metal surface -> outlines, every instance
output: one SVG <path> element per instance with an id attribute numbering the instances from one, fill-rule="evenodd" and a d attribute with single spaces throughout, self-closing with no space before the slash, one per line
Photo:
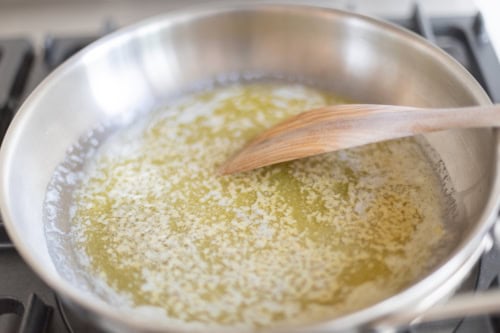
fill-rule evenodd
<path id="1" fill-rule="evenodd" d="M 61 275 L 61 267 L 56 267 L 45 238 L 42 208 L 46 188 L 55 167 L 64 158 L 66 149 L 91 128 L 119 114 L 146 110 L 165 101 L 169 96 L 190 89 L 200 82 L 223 76 L 231 78 L 233 73 L 257 73 L 264 76 L 312 82 L 363 103 L 400 104 L 437 107 L 488 104 L 489 99 L 481 88 L 465 70 L 443 52 L 417 37 L 392 26 L 359 16 L 314 8 L 277 6 L 243 6 L 235 7 L 188 10 L 154 19 L 111 35 L 94 44 L 59 68 L 41 84 L 22 106 L 7 134 L 0 153 L 0 201 L 2 212 L 10 237 L 23 257 L 39 275 L 81 313 L 102 326 L 115 331 L 179 331 L 179 327 L 171 327 L 159 318 L 147 318 L 133 311 L 114 308 Z M 337 329 L 358 329 L 386 321 L 410 308 L 420 311 L 447 297 L 465 277 L 484 249 L 486 235 L 493 225 L 498 205 L 499 182 L 497 177 L 498 139 L 495 130 L 470 130 L 440 132 L 425 137 L 440 155 L 456 191 L 459 215 L 448 227 L 459 237 L 454 247 L 437 268 L 428 276 L 391 298 L 358 312 L 310 327 L 300 328 L 307 332 Z M 66 243 L 59 255 L 71 257 L 72 250 Z M 68 229 L 67 221 L 60 221 L 59 229 L 64 231 Z"/>

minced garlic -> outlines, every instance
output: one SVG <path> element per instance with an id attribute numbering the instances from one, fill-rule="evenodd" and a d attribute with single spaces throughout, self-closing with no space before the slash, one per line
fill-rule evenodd
<path id="1" fill-rule="evenodd" d="M 413 139 L 398 140 L 304 159 L 231 176 L 217 176 L 216 168 L 252 137 L 275 123 L 301 111 L 343 101 L 335 97 L 301 86 L 256 84 L 245 86 L 234 86 L 186 97 L 150 115 L 148 119 L 118 133 L 101 147 L 94 160 L 87 165 L 85 178 L 74 197 L 73 236 L 77 249 L 88 257 L 89 269 L 120 294 L 128 295 L 135 306 L 152 306 L 162 308 L 166 316 L 188 323 L 201 323 L 250 328 L 293 322 L 302 322 L 337 316 L 363 307 L 394 294 L 424 274 L 433 248 L 443 237 L 442 197 L 438 178 L 420 147 Z"/>

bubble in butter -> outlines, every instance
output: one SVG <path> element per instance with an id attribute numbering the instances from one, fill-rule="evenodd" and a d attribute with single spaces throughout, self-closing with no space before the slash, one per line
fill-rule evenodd
<path id="1" fill-rule="evenodd" d="M 73 196 L 72 237 L 77 250 L 87 258 L 87 269 L 136 307 L 156 307 L 175 323 L 222 326 L 252 329 L 288 323 L 303 323 L 341 315 L 374 303 L 400 291 L 425 273 L 432 256 L 432 250 L 443 237 L 443 210 L 439 179 L 418 143 L 412 139 L 393 141 L 318 156 L 230 176 L 217 176 L 216 168 L 257 133 L 294 114 L 321 105 L 346 102 L 340 98 L 298 85 L 256 84 L 231 86 L 184 97 L 150 115 L 147 119 L 119 132 L 108 140 L 86 166 L 84 179 Z"/>

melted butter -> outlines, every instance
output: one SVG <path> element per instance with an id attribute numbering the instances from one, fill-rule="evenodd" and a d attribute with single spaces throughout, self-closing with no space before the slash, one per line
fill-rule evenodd
<path id="1" fill-rule="evenodd" d="M 220 177 L 215 174 L 216 168 L 248 140 L 266 128 L 292 115 L 307 109 L 346 101 L 335 96 L 300 86 L 261 85 L 231 87 L 187 97 L 156 112 L 144 123 L 123 131 L 107 142 L 87 168 L 85 181 L 75 194 L 74 203 L 73 234 L 77 248 L 89 258 L 89 269 L 119 293 L 128 295 L 135 305 L 150 305 L 162 308 L 167 317 L 183 321 L 254 327 L 269 326 L 281 321 L 302 322 L 353 311 L 389 296 L 405 287 L 425 272 L 432 250 L 442 237 L 441 197 L 438 180 L 418 144 L 411 139 L 392 141 L 286 163 L 232 176 Z"/>

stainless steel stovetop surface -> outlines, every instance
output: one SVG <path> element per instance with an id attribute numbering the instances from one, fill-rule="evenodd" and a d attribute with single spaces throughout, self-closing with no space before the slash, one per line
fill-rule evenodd
<path id="1" fill-rule="evenodd" d="M 101 28 L 104 22 L 111 22 L 119 26 L 123 26 L 151 16 L 175 9 L 207 2 L 222 2 L 219 0 L 97 0 L 0 0 L 0 36 L 26 35 L 39 41 L 48 33 L 77 33 L 94 32 Z M 406 17 L 410 15 L 415 3 L 419 3 L 421 7 L 429 16 L 455 16 L 470 15 L 477 11 L 477 6 L 473 0 L 319 0 L 255 0 L 252 2 L 287 2 L 350 10 L 369 15 L 383 17 Z M 230 3 L 237 3 L 248 2 L 248 0 L 221 0 Z"/>
<path id="2" fill-rule="evenodd" d="M 96 31 L 109 29 L 109 24 L 113 27 L 121 27 L 164 12 L 188 6 L 210 2 L 229 2 L 239 3 L 251 1 L 263 3 L 270 2 L 288 2 L 349 10 L 376 17 L 390 17 L 399 18 L 408 17 L 417 3 L 428 16 L 470 16 L 478 11 L 482 12 L 488 32 L 497 54 L 500 54 L 500 21 L 496 19 L 500 13 L 500 1 L 496 0 L 271 0 L 131 0 L 0 0 L 0 36 L 26 36 L 35 41 L 38 46 L 42 44 L 47 33 L 54 34 L 95 33 Z"/>

